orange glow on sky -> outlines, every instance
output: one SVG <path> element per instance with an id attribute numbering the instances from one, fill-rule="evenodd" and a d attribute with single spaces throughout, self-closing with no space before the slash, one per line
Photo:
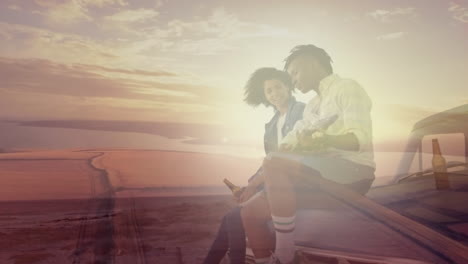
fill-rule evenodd
<path id="1" fill-rule="evenodd" d="M 467 90 L 468 76 L 466 69 L 468 40 L 468 3 L 461 1 L 363 1 L 357 2 L 329 1 L 273 1 L 267 4 L 263 1 L 196 1 L 60 0 L 6 1 L 0 2 L 0 119 L 19 120 L 81 119 L 154 121 L 221 124 L 236 127 L 247 141 L 260 141 L 264 123 L 271 115 L 271 109 L 251 109 L 242 102 L 242 88 L 250 73 L 260 67 L 269 66 L 282 68 L 284 59 L 292 47 L 299 44 L 314 44 L 324 48 L 333 57 L 335 70 L 340 75 L 358 80 L 373 99 L 374 134 L 376 142 L 407 136 L 413 123 L 426 116 L 468 102 Z M 304 102 L 314 95 L 296 95 Z"/>

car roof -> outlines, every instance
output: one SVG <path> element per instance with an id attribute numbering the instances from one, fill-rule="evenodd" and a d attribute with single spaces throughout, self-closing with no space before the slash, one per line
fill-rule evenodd
<path id="1" fill-rule="evenodd" d="M 434 114 L 419 121 L 413 126 L 412 132 L 421 135 L 437 134 L 454 133 L 464 133 L 468 134 L 468 103 L 445 111 Z"/>

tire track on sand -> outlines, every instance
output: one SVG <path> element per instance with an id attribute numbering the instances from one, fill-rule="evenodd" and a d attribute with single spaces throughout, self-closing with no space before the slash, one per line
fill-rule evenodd
<path id="1" fill-rule="evenodd" d="M 99 153 L 88 160 L 88 166 L 99 172 L 97 176 L 90 176 L 91 193 L 91 197 L 88 201 L 88 208 L 85 216 L 80 224 L 78 237 L 74 252 L 71 256 L 74 264 L 87 263 L 92 259 L 92 263 L 98 264 L 105 263 L 114 263 L 114 254 L 115 245 L 113 237 L 114 231 L 114 225 L 113 220 L 115 200 L 114 199 L 114 190 L 109 178 L 108 172 L 104 169 L 102 169 L 98 161 L 106 152 L 97 152 Z M 102 216 L 96 221 L 91 221 L 90 217 Z"/>

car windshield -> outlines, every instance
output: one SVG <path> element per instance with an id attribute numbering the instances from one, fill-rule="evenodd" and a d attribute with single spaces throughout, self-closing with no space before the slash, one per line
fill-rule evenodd
<path id="1" fill-rule="evenodd" d="M 466 163 L 465 151 L 465 137 L 463 133 L 451 133 L 449 134 L 426 135 L 421 140 L 421 144 L 413 158 L 408 174 L 412 174 L 417 172 L 428 171 L 432 170 L 432 156 L 433 158 L 432 140 L 437 138 L 441 149 L 442 155 L 445 159 L 447 163 L 449 172 L 455 172 L 466 173 L 466 167 L 455 165 Z"/>

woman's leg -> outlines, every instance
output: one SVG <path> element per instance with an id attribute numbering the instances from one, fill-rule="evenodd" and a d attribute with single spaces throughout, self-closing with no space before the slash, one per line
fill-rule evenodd
<path id="1" fill-rule="evenodd" d="M 227 223 L 227 229 L 229 245 L 229 250 L 230 254 L 229 255 L 231 264 L 245 264 L 246 246 L 246 238 L 242 221 L 241 216 L 241 207 L 237 207 L 232 210 L 226 215 Z"/>
<path id="2" fill-rule="evenodd" d="M 228 224 L 227 221 L 229 213 L 223 217 L 222 221 L 215 239 L 212 244 L 208 253 L 204 261 L 203 260 L 203 264 L 217 264 L 222 260 L 226 253 L 228 249 L 228 233 L 227 228 Z"/>

